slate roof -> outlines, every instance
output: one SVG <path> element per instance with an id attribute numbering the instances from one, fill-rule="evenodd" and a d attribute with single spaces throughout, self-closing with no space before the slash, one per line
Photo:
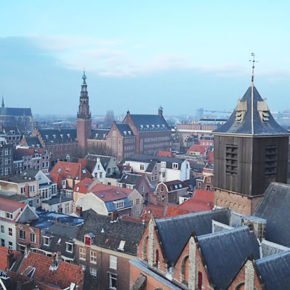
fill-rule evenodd
<path id="1" fill-rule="evenodd" d="M 103 248 L 111 249 L 111 250 L 123 252 L 127 254 L 137 256 L 137 251 L 138 245 L 142 237 L 145 227 L 142 223 L 119 219 L 115 222 L 111 222 L 111 217 L 102 215 L 99 215 L 92 210 L 88 210 L 83 212 L 83 216 L 85 220 L 84 224 L 80 228 L 77 237 L 78 241 L 84 241 L 84 235 L 91 233 L 94 235 L 93 244 Z M 125 241 L 124 251 L 118 250 L 121 241 Z"/>
<path id="2" fill-rule="evenodd" d="M 93 154 L 86 154 L 88 155 L 84 158 L 87 160 L 88 160 L 89 167 L 93 168 L 91 169 L 93 170 L 97 160 L 99 158 L 102 165 L 104 169 L 105 170 L 106 170 L 109 163 L 112 157 L 112 156 L 101 155 Z"/>
<path id="3" fill-rule="evenodd" d="M 168 262 L 175 263 L 180 255 L 188 240 L 194 231 L 197 235 L 201 235 L 211 233 L 212 229 L 212 219 L 225 224 L 229 224 L 230 212 L 228 208 L 215 210 L 197 213 L 192 213 L 169 218 L 156 219 L 156 223 L 158 231 L 162 244 Z"/>
<path id="4" fill-rule="evenodd" d="M 166 131 L 170 130 L 170 128 L 163 116 L 158 115 L 154 115 L 134 114 L 130 114 L 131 117 L 135 125 L 140 132 L 145 131 Z"/>
<path id="5" fill-rule="evenodd" d="M 38 137 L 36 136 L 25 136 L 25 140 L 26 140 L 28 146 L 31 147 L 39 147 L 41 148 L 42 146 L 40 142 Z"/>
<path id="6" fill-rule="evenodd" d="M 101 140 L 105 140 L 108 133 L 109 133 L 110 129 L 93 129 L 91 132 L 91 139 Z"/>
<path id="7" fill-rule="evenodd" d="M 258 102 L 264 101 L 255 87 L 253 87 L 253 115 L 252 112 L 252 87 L 250 86 L 240 101 L 246 103 L 246 109 L 244 117 L 242 121 L 240 122 L 236 120 L 236 108 L 230 117 L 227 122 L 214 131 L 214 133 L 236 134 L 257 135 L 288 135 L 287 131 L 280 126 L 275 120 L 272 115 L 270 111 L 264 112 L 263 114 L 267 115 L 268 121 L 263 121 L 260 116 L 258 109 Z"/>
<path id="8" fill-rule="evenodd" d="M 120 132 L 123 137 L 129 137 L 134 136 L 134 134 L 132 130 L 128 124 L 123 124 L 125 123 L 119 124 L 121 123 L 116 123 L 116 126 Z"/>
<path id="9" fill-rule="evenodd" d="M 270 256 L 257 260 L 256 263 L 258 269 L 261 276 L 262 280 L 265 284 L 267 290 L 285 289 L 289 289 L 290 281 L 290 250 L 285 252 L 281 253 Z"/>
<path id="10" fill-rule="evenodd" d="M 47 200 L 44 200 L 41 202 L 49 205 L 53 205 L 69 201 L 72 201 L 73 199 L 74 198 L 70 197 L 64 195 L 58 194 L 60 195 L 54 196 L 51 198 Z"/>
<path id="11" fill-rule="evenodd" d="M 17 108 L 1 107 L 0 110 L 0 115 L 20 116 L 27 116 L 32 117 L 32 113 L 31 108 Z"/>
<path id="12" fill-rule="evenodd" d="M 71 143 L 76 142 L 76 140 L 77 134 L 76 129 L 39 129 L 39 132 L 43 140 L 46 145 L 52 144 L 56 144 Z"/>
<path id="13" fill-rule="evenodd" d="M 139 174 L 130 173 L 126 173 L 125 175 L 124 173 L 119 181 L 120 183 L 134 185 L 135 185 L 137 188 L 139 184 L 142 180 L 143 176 Z"/>
<path id="14" fill-rule="evenodd" d="M 73 252 L 71 253 L 66 251 L 66 242 L 68 242 L 74 244 L 74 240 L 77 236 L 77 234 L 81 226 L 68 224 L 59 223 L 55 223 L 48 229 L 42 232 L 42 236 L 50 237 L 50 242 L 48 246 L 43 243 L 43 238 L 41 244 L 40 249 L 53 253 L 61 252 L 62 255 L 72 259 L 75 257 L 75 248 L 73 245 Z"/>
<path id="15" fill-rule="evenodd" d="M 175 180 L 171 181 L 165 182 L 164 183 L 167 187 L 169 192 L 172 191 L 178 190 L 180 189 L 187 188 L 187 185 L 183 182 L 179 180 Z"/>
<path id="16" fill-rule="evenodd" d="M 263 218 L 267 220 L 266 237 L 267 240 L 289 247 L 290 247 L 290 223 L 284 223 L 290 220 L 290 184 L 275 183 L 270 184 L 266 190 L 264 197 L 258 205 L 252 215 Z"/>
<path id="17" fill-rule="evenodd" d="M 203 259 L 208 271 L 210 280 L 214 284 L 216 289 L 227 289 L 234 276 L 237 274 L 249 256 L 253 255 L 255 259 L 259 259 L 259 244 L 254 233 L 249 231 L 248 227 L 239 227 L 232 230 L 217 232 L 198 237 L 198 244 L 200 247 Z"/>

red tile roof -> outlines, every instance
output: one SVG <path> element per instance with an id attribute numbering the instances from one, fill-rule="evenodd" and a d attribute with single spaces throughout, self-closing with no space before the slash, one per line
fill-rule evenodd
<path id="1" fill-rule="evenodd" d="M 150 219 L 151 215 L 152 215 L 157 219 L 162 218 L 167 216 L 167 213 L 172 212 L 177 206 L 178 205 L 169 204 L 166 206 L 156 205 L 150 204 L 144 208 L 142 215 L 142 219 L 146 221 L 147 223 Z"/>
<path id="2" fill-rule="evenodd" d="M 214 152 L 213 151 L 209 151 L 207 156 L 207 160 L 212 164 L 214 163 Z"/>
<path id="3" fill-rule="evenodd" d="M 76 192 L 84 193 L 88 193 L 88 191 L 89 187 L 93 184 L 94 180 L 91 178 L 87 178 L 87 177 L 85 178 L 75 185 L 74 190 Z"/>
<path id="4" fill-rule="evenodd" d="M 174 157 L 173 153 L 169 151 L 159 151 L 158 153 L 158 157 Z"/>
<path id="5" fill-rule="evenodd" d="M 189 155 L 193 152 L 195 152 L 199 153 L 203 155 L 205 155 L 206 152 L 209 146 L 203 145 L 196 144 L 192 145 L 189 149 L 188 148 L 187 155 Z"/>
<path id="6" fill-rule="evenodd" d="M 58 266 L 55 270 L 51 270 L 50 266 L 53 264 L 53 259 L 55 258 L 48 257 L 44 255 L 38 253 L 30 252 L 23 262 L 20 269 L 19 273 L 22 274 L 25 269 L 30 266 L 35 268 L 35 272 L 32 278 L 39 282 L 52 284 L 61 288 L 66 288 L 70 286 L 71 282 L 77 283 L 81 290 L 82 286 L 84 277 L 84 271 L 81 266 L 72 264 L 66 262 L 60 261 Z"/>
<path id="7" fill-rule="evenodd" d="M 95 194 L 101 199 L 106 202 L 108 201 L 112 201 L 125 198 L 126 197 L 134 190 L 132 189 L 124 188 L 102 184 L 97 184 L 90 188 L 90 192 L 94 193 Z"/>
<path id="8" fill-rule="evenodd" d="M 26 206 L 26 204 L 19 202 L 11 200 L 6 199 L 4 198 L 0 198 L 0 211 L 2 211 L 12 213 L 18 210 L 19 209 L 21 209 L 19 213 L 17 215 L 13 220 L 14 221 L 16 221 L 19 216 L 21 212 Z M 11 221 L 11 219 L 8 219 L 4 217 L 1 217 L 0 219 L 8 220 Z"/>
<path id="9" fill-rule="evenodd" d="M 76 179 L 81 180 L 85 178 L 85 177 L 92 178 L 91 174 L 90 173 L 87 169 L 83 167 L 81 163 L 72 162 L 58 161 L 57 163 L 50 172 L 51 180 L 56 183 L 61 187 L 61 180 L 66 179 Z"/>
<path id="10" fill-rule="evenodd" d="M 5 247 L 0 246 L 0 270 L 6 272 L 7 270 L 11 265 L 9 265 L 9 262 L 8 255 L 11 254 L 13 255 L 13 259 L 18 260 L 20 258 L 21 254 L 19 251 L 12 251 Z"/>

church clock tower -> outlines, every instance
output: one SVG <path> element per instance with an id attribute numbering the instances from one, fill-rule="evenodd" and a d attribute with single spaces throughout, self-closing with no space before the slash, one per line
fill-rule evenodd
<path id="1" fill-rule="evenodd" d="M 86 153 L 87 149 L 87 140 L 90 138 L 91 134 L 91 115 L 89 107 L 89 98 L 87 89 L 86 78 L 87 78 L 85 72 L 84 72 L 82 77 L 83 81 L 82 85 L 81 86 L 81 90 L 79 106 L 79 110 L 77 116 L 77 138 L 79 145 L 79 147 L 83 153 Z"/>
<path id="2" fill-rule="evenodd" d="M 214 167 L 215 205 L 222 207 L 229 207 L 239 213 L 249 215 L 253 212 L 257 204 L 263 195 L 269 184 L 274 181 L 278 182 L 287 183 L 288 151 L 288 132 L 279 125 L 273 117 L 265 100 L 261 97 L 254 84 L 254 65 L 255 61 L 253 58 L 253 68 L 251 84 L 242 98 L 240 99 L 236 108 L 226 123 L 219 128 L 214 133 L 214 150 L 215 148 Z"/>

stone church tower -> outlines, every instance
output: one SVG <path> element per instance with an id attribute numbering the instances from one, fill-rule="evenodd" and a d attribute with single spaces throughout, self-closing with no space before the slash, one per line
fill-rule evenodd
<path id="1" fill-rule="evenodd" d="M 288 149 L 288 133 L 274 119 L 265 100 L 262 98 L 254 85 L 254 73 L 251 84 L 227 122 L 214 132 L 214 146 L 215 150 L 214 167 L 215 205 L 222 207 L 229 207 L 239 213 L 248 215 L 252 213 L 258 202 L 261 198 L 265 190 L 272 181 L 287 183 Z"/>
<path id="2" fill-rule="evenodd" d="M 84 72 L 82 77 L 83 81 L 81 88 L 80 100 L 79 105 L 79 110 L 77 116 L 77 138 L 81 151 L 85 153 L 87 150 L 87 140 L 90 138 L 91 134 L 91 115 L 89 105 L 89 98 L 87 88 L 86 80 L 86 76 L 85 72 Z"/>

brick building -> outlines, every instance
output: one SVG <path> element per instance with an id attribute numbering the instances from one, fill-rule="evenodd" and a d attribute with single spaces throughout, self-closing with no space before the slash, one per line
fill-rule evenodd
<path id="1" fill-rule="evenodd" d="M 159 107 L 158 114 L 159 115 L 130 114 L 129 110 L 123 122 L 129 125 L 134 134 L 136 138 L 136 148 L 135 152 L 143 154 L 157 154 L 161 150 L 166 151 L 170 151 L 171 147 L 171 131 L 169 126 L 163 116 L 163 109 Z"/>
<path id="2" fill-rule="evenodd" d="M 254 80 L 252 77 L 252 83 L 244 95 L 239 101 L 237 106 L 227 122 L 214 132 L 214 170 L 215 174 L 214 179 L 214 185 L 216 189 L 216 194 L 215 205 L 223 207 L 230 207 L 236 211 L 245 214 L 251 214 L 265 191 L 269 184 L 274 181 L 287 183 L 288 151 L 288 132 L 279 125 L 274 119 L 265 100 L 264 101 L 254 85 Z"/>
<path id="3" fill-rule="evenodd" d="M 137 256 L 137 248 L 145 228 L 143 224 L 125 220 L 119 219 L 114 220 L 110 217 L 99 215 L 90 210 L 82 213 L 85 221 L 81 227 L 75 242 L 76 246 L 76 258 L 78 265 L 85 265 L 88 274 L 86 277 L 86 289 L 116 289 L 125 290 L 130 289 L 129 284 L 129 260 Z"/>
<path id="4" fill-rule="evenodd" d="M 0 178 L 6 177 L 12 175 L 13 171 L 13 146 L 12 144 L 8 144 L 5 138 L 1 137 L 0 138 Z"/>

